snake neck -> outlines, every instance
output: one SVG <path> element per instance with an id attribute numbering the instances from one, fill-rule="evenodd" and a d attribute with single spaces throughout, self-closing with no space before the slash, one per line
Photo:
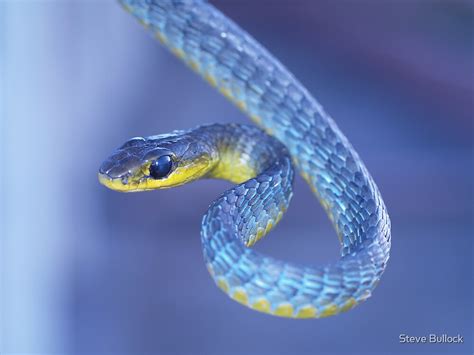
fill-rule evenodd
<path id="1" fill-rule="evenodd" d="M 257 176 L 273 165 L 277 164 L 281 164 L 280 160 L 287 155 L 286 148 L 278 141 L 254 126 L 235 124 L 213 124 L 211 125 L 198 127 L 193 133 L 194 136 L 199 138 L 203 143 L 208 145 L 213 157 L 213 162 L 205 177 L 210 178 L 222 179 L 239 184 Z"/>

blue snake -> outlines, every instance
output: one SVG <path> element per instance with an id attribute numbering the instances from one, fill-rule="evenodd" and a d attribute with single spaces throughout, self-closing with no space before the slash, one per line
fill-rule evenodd
<path id="1" fill-rule="evenodd" d="M 109 188 L 119 191 L 141 191 L 178 186 L 202 178 L 226 179 L 237 184 L 214 201 L 203 218 L 201 236 L 205 263 L 217 286 L 233 299 L 255 310 L 279 316 L 297 318 L 322 318 L 349 310 L 369 297 L 379 281 L 388 261 L 391 242 L 389 216 L 378 189 L 363 163 L 347 139 L 323 108 L 280 62 L 247 33 L 209 3 L 197 0 L 121 0 L 123 7 L 132 14 L 164 45 L 248 115 L 258 125 L 215 124 L 153 136 L 132 138 L 117 149 L 105 160 L 99 170 L 99 181 Z M 341 245 L 341 258 L 332 264 L 320 266 L 306 266 L 275 259 L 248 248 L 271 230 L 281 219 L 292 197 L 293 165 L 306 181 L 325 209 L 337 232 Z"/>

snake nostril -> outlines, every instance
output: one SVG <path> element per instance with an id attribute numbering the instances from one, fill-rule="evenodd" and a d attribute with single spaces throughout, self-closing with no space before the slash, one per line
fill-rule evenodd
<path id="1" fill-rule="evenodd" d="M 104 175 L 108 175 L 109 172 L 114 166 L 116 164 L 108 159 L 102 163 L 99 169 L 99 173 Z"/>

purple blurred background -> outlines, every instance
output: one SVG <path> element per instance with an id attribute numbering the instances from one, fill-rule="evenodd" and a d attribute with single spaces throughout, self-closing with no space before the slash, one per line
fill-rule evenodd
<path id="1" fill-rule="evenodd" d="M 381 191 L 392 218 L 392 254 L 386 273 L 371 299 L 350 312 L 329 319 L 300 321 L 277 318 L 254 312 L 228 299 L 213 283 L 203 263 L 199 235 L 201 218 L 208 206 L 230 184 L 220 181 L 201 181 L 181 188 L 138 194 L 118 194 L 98 184 L 96 173 L 100 163 L 113 149 L 131 136 L 156 134 L 212 122 L 249 122 L 241 113 L 156 43 L 138 24 L 113 1 L 8 1 L 0 3 L 0 160 L 1 164 L 0 245 L 1 288 L 0 353 L 90 353 L 223 354 L 410 353 L 472 353 L 473 321 L 472 295 L 473 287 L 473 59 L 474 3 L 466 1 L 377 1 L 373 0 L 311 1 L 212 1 L 215 5 L 263 43 L 306 85 L 334 118 L 364 160 Z M 283 221 L 256 249 L 287 260 L 323 264 L 338 259 L 338 243 L 327 217 L 301 178 L 297 178 L 293 202 Z M 419 336 L 434 333 L 463 334 L 465 344 L 399 344 L 400 333 Z"/>

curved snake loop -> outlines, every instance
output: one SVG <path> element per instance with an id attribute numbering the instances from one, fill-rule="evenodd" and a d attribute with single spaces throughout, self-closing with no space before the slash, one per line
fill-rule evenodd
<path id="1" fill-rule="evenodd" d="M 210 4 L 197 0 L 121 0 L 122 4 L 172 52 L 233 102 L 272 138 L 252 126 L 227 125 L 213 125 L 186 132 L 174 132 L 170 135 L 131 139 L 101 170 L 101 182 L 110 187 L 121 191 L 133 176 L 128 176 L 120 182 L 112 181 L 109 173 L 119 159 L 133 165 L 132 153 L 123 150 L 151 147 L 159 152 L 173 150 L 172 145 L 186 141 L 186 154 L 207 149 L 208 154 L 199 158 L 214 170 L 205 174 L 194 165 L 193 178 L 183 178 L 187 171 L 179 162 L 169 185 L 181 184 L 201 176 L 225 178 L 240 184 L 225 193 L 211 205 L 203 220 L 201 237 L 205 262 L 216 284 L 232 298 L 256 310 L 280 316 L 299 318 L 316 318 L 330 316 L 350 309 L 370 296 L 385 269 L 390 249 L 390 220 L 378 189 L 358 155 L 332 119 L 302 85 L 283 65 L 248 34 Z M 274 259 L 248 248 L 269 231 L 280 219 L 290 200 L 293 172 L 288 151 L 299 172 L 319 199 L 334 225 L 341 243 L 341 258 L 333 264 L 317 267 L 303 266 Z M 135 184 L 135 190 L 168 187 L 164 181 L 159 185 L 142 185 L 143 177 Z M 222 163 L 214 162 L 215 154 L 221 155 Z M 146 162 L 151 159 L 147 157 L 139 157 Z"/>

